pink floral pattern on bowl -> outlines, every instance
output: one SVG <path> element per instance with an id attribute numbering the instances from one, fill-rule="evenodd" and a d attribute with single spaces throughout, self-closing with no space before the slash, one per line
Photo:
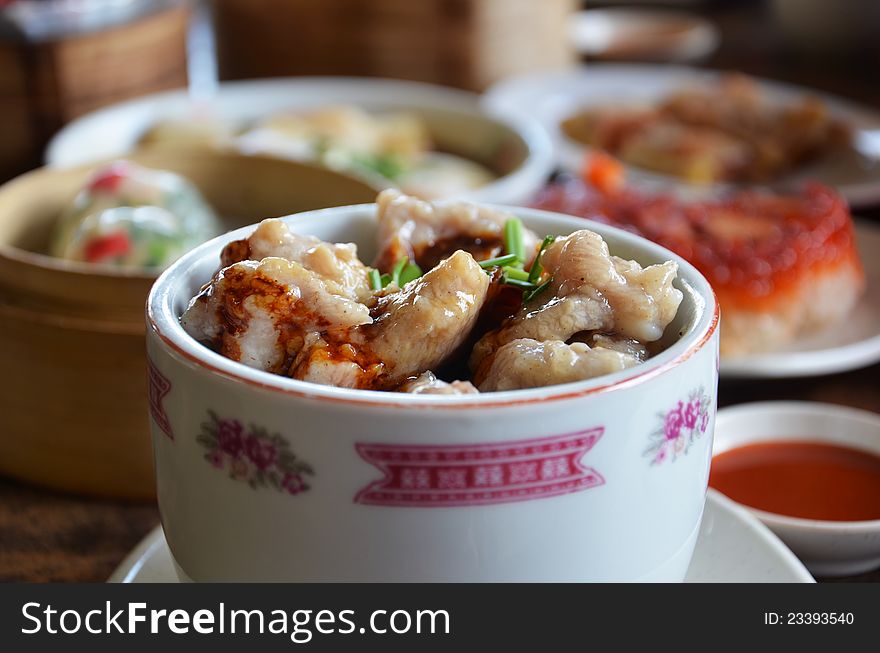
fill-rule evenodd
<path id="1" fill-rule="evenodd" d="M 659 426 L 650 436 L 650 444 L 643 455 L 651 457 L 651 464 L 656 465 L 668 461 L 674 461 L 678 456 L 685 455 L 694 441 L 700 438 L 707 430 L 713 406 L 713 402 L 702 387 L 691 393 L 686 401 L 679 401 L 665 412 L 658 413 Z"/>
<path id="2" fill-rule="evenodd" d="M 248 429 L 237 419 L 222 419 L 212 411 L 208 411 L 209 421 L 203 422 L 202 431 L 197 438 L 197 442 L 206 448 L 205 459 L 217 469 L 227 471 L 231 479 L 246 482 L 254 489 L 268 487 L 294 496 L 306 491 L 310 488 L 304 477 L 315 475 L 312 467 L 297 457 L 290 449 L 289 443 L 279 434 L 270 434 L 265 428 L 251 425 Z"/>

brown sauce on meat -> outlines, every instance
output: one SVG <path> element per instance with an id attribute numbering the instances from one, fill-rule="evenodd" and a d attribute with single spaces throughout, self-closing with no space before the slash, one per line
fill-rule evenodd
<path id="1" fill-rule="evenodd" d="M 469 253 L 478 261 L 489 259 L 498 256 L 503 252 L 504 246 L 503 240 L 499 235 L 491 234 L 481 237 L 462 235 L 440 240 L 415 250 L 415 262 L 425 271 L 431 269 L 460 249 Z"/>
<path id="2" fill-rule="evenodd" d="M 252 259 L 250 244 L 248 239 L 243 239 L 230 242 L 223 249 L 220 256 L 221 260 L 221 268 L 224 268 L 235 263 Z"/>
<path id="3" fill-rule="evenodd" d="M 251 319 L 244 303 L 249 296 L 258 297 L 260 309 L 273 316 L 277 337 L 277 343 L 285 354 L 283 362 L 270 371 L 284 375 L 302 348 L 307 333 L 326 330 L 331 324 L 326 317 L 309 308 L 305 302 L 288 293 L 286 288 L 270 277 L 263 276 L 258 272 L 252 274 L 249 270 L 232 268 L 223 272 L 225 283 L 223 302 L 217 307 L 217 318 L 223 329 L 219 342 L 211 343 L 220 353 L 234 360 L 241 360 L 241 351 L 239 343 L 235 337 L 247 329 Z"/>
<path id="4" fill-rule="evenodd" d="M 303 378 L 310 367 L 324 362 L 337 363 L 353 363 L 358 369 L 353 387 L 361 389 L 384 390 L 392 389 L 397 384 L 389 379 L 386 364 L 375 355 L 368 346 L 351 342 L 352 329 L 345 329 L 322 334 L 322 342 L 310 351 L 304 359 L 298 362 L 297 366 L 289 371 L 292 378 Z"/>

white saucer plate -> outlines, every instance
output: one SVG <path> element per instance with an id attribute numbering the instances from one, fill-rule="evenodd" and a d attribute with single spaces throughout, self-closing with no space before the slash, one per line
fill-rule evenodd
<path id="1" fill-rule="evenodd" d="M 864 367 L 880 361 L 880 228 L 867 222 L 856 221 L 856 235 L 866 277 L 866 293 L 844 323 L 798 340 L 783 348 L 772 353 L 752 355 L 722 360 L 721 367 L 722 378 L 781 378 L 825 375 Z"/>
<path id="2" fill-rule="evenodd" d="M 685 582 L 776 582 L 813 583 L 813 578 L 791 551 L 771 532 L 744 509 L 717 492 L 709 490 L 700 533 L 690 567 Z M 114 583 L 175 583 L 179 582 L 161 527 L 157 527 L 140 542 L 107 580 Z"/>
<path id="3" fill-rule="evenodd" d="M 484 97 L 484 104 L 491 111 L 519 111 L 535 117 L 553 137 L 558 164 L 565 169 L 576 171 L 582 167 L 585 154 L 589 148 L 566 137 L 558 127 L 564 119 L 585 108 L 607 104 L 636 105 L 652 104 L 682 88 L 716 81 L 723 73 L 683 66 L 642 64 L 595 63 L 553 74 L 538 74 L 511 78 L 492 86 Z M 758 83 L 769 99 L 784 102 L 807 95 L 820 98 L 834 117 L 848 125 L 855 134 L 856 147 L 821 158 L 777 180 L 774 185 L 788 187 L 808 179 L 814 179 L 835 187 L 854 206 L 866 206 L 880 202 L 880 113 L 840 98 L 809 89 L 779 82 L 758 79 Z M 628 175 L 630 181 L 647 188 L 677 191 L 686 196 L 704 195 L 725 187 L 721 185 L 699 186 L 668 176 L 629 166 Z"/>

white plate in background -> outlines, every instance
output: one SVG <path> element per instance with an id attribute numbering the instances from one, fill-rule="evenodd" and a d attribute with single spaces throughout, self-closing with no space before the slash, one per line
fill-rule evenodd
<path id="1" fill-rule="evenodd" d="M 781 582 L 812 583 L 814 578 L 783 543 L 747 511 L 717 492 L 710 489 L 695 551 L 685 582 Z M 135 548 L 113 573 L 107 582 L 122 583 L 174 583 L 179 582 L 161 527 L 156 527 Z"/>
<path id="2" fill-rule="evenodd" d="M 491 86 L 484 97 L 484 105 L 491 111 L 517 110 L 526 112 L 539 121 L 553 138 L 558 164 L 568 170 L 579 170 L 589 148 L 565 136 L 559 128 L 560 122 L 579 110 L 593 106 L 615 104 L 652 104 L 681 88 L 717 81 L 724 72 L 662 64 L 640 64 L 594 63 L 560 72 L 514 77 Z M 777 99 L 782 102 L 808 95 L 819 97 L 826 105 L 833 116 L 864 136 L 856 139 L 870 155 L 860 153 L 853 149 L 816 160 L 777 180 L 773 185 L 790 186 L 807 179 L 815 179 L 837 188 L 853 206 L 864 206 L 880 202 L 880 112 L 812 89 L 756 78 L 757 83 L 771 101 Z M 701 186 L 690 184 L 678 178 L 627 166 L 628 178 L 644 187 L 675 190 L 685 195 L 704 195 L 725 187 L 721 184 Z"/>

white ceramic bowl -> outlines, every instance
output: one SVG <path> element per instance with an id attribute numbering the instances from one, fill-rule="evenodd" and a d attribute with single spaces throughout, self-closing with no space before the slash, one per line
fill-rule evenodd
<path id="1" fill-rule="evenodd" d="M 510 110 L 490 112 L 481 107 L 477 94 L 423 83 L 373 78 L 301 77 L 223 82 L 212 97 L 195 101 L 183 90 L 154 94 L 95 111 L 71 122 L 54 136 L 46 150 L 46 163 L 52 166 L 67 166 L 124 155 L 134 149 L 146 130 L 161 120 L 207 115 L 231 125 L 245 125 L 279 112 L 300 110 L 334 104 L 351 104 L 370 110 L 407 110 L 418 114 L 425 122 L 433 137 L 444 149 L 467 156 L 493 167 L 507 167 L 506 173 L 487 185 L 463 194 L 459 198 L 474 201 L 513 204 L 525 203 L 545 183 L 554 166 L 553 148 L 549 136 L 536 121 L 520 112 Z"/>
<path id="2" fill-rule="evenodd" d="M 718 375 L 718 313 L 714 296 L 706 281 L 692 266 L 665 249 L 623 231 L 571 217 L 528 209 L 510 209 L 538 233 L 566 234 L 588 226 L 604 236 L 615 253 L 647 264 L 673 259 L 681 265 L 678 286 L 685 294 L 676 320 L 667 329 L 669 348 L 635 369 L 579 383 L 474 396 L 421 396 L 324 387 L 253 370 L 210 351 L 186 335 L 177 321 L 189 299 L 216 269 L 220 250 L 229 241 L 250 234 L 248 228 L 214 239 L 181 258 L 158 279 L 148 302 L 152 424 L 159 505 L 168 543 L 183 576 L 198 580 L 373 581 L 526 581 L 683 580 L 698 532 L 708 479 Z M 299 214 L 286 219 L 295 230 L 333 241 L 355 241 L 366 261 L 375 253 L 375 206 L 364 205 Z M 296 457 L 286 459 L 275 481 L 263 481 L 242 449 L 242 436 L 251 443 L 255 462 L 271 458 L 271 445 Z M 681 408 L 693 399 L 695 410 L 683 425 Z"/>
<path id="3" fill-rule="evenodd" d="M 719 410 L 716 426 L 716 454 L 744 445 L 762 442 L 796 441 L 812 441 L 845 446 L 880 455 L 880 415 L 867 411 L 827 404 L 808 402 L 756 402 Z M 835 576 L 856 574 L 880 567 L 880 520 L 844 522 L 802 519 L 771 513 L 745 506 L 781 538 L 816 576 Z"/>

